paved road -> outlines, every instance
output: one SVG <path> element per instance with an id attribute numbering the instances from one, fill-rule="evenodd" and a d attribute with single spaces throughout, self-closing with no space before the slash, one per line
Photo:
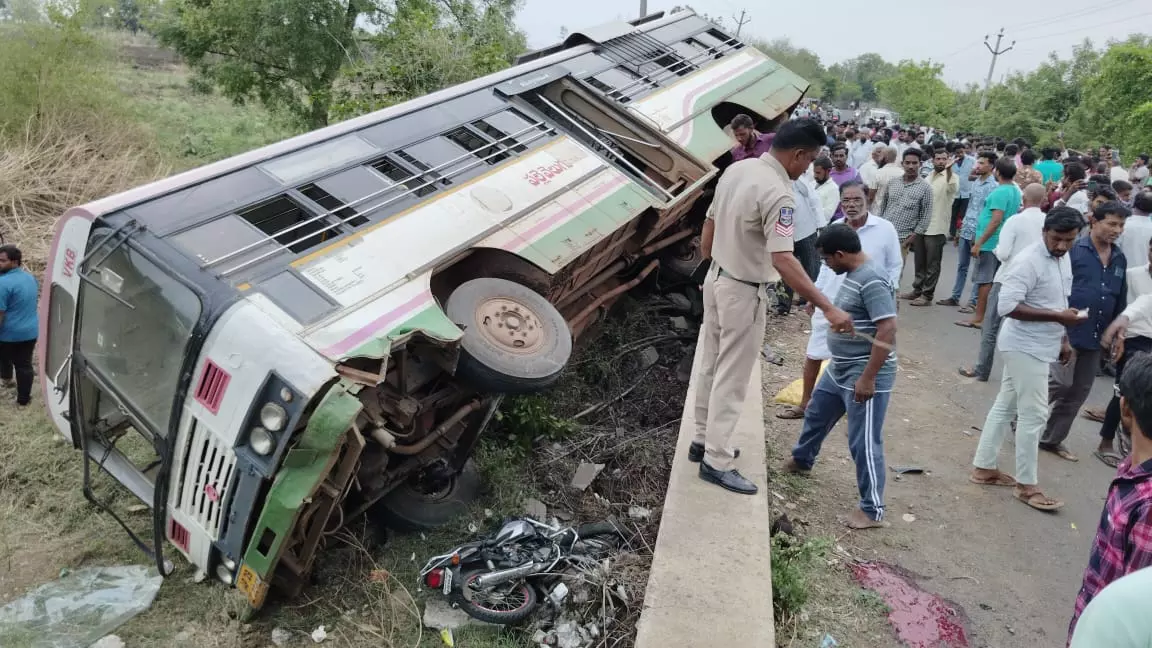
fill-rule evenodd
<path id="1" fill-rule="evenodd" d="M 975 360 L 980 331 L 953 326 L 960 317 L 952 307 L 913 308 L 901 303 L 899 341 L 903 356 L 941 369 L 955 380 L 943 379 L 940 394 L 963 411 L 962 420 L 933 421 L 941 436 L 941 448 L 922 447 L 923 438 L 913 439 L 923 456 L 948 457 L 937 476 L 950 482 L 945 493 L 925 497 L 948 522 L 947 534 L 914 532 L 906 567 L 934 577 L 926 586 L 960 602 L 970 617 L 978 639 L 973 646 L 1061 646 L 1112 472 L 1091 456 L 1100 425 L 1078 417 L 1067 444 L 1081 459 L 1073 464 L 1041 451 L 1040 482 L 1050 494 L 1066 501 L 1065 509 L 1055 516 L 1037 512 L 1012 499 L 1006 489 L 985 489 L 963 482 L 959 471 L 968 467 L 978 433 L 965 440 L 959 431 L 970 424 L 980 425 L 996 394 L 1001 368 L 997 361 L 990 383 L 978 383 L 961 378 L 954 372 L 960 364 L 969 365 Z M 955 276 L 957 252 L 950 245 L 946 250 L 937 299 L 949 295 Z M 1104 404 L 1111 395 L 1111 378 L 1099 377 L 1087 404 Z M 1012 445 L 1007 441 L 1001 453 L 1001 467 L 1012 472 Z M 890 439 L 890 447 L 906 460 L 914 458 L 900 439 Z M 910 288 L 913 272 L 910 254 L 902 288 Z M 916 551 L 917 534 L 926 545 L 941 545 L 938 550 Z M 899 407 L 909 417 L 909 403 Z M 952 417 L 959 412 L 946 407 Z"/>

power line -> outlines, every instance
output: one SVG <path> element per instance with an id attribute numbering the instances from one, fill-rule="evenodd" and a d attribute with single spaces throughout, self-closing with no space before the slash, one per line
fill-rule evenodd
<path id="1" fill-rule="evenodd" d="M 1028 31 L 1045 26 L 1059 23 L 1069 19 L 1087 16 L 1124 5 L 1133 3 L 1138 0 L 1119 0 L 1108 4 L 1079 9 L 1065 14 L 1046 17 L 1036 20 L 1018 24 L 1013 26 L 1015 32 Z"/>
<path id="2" fill-rule="evenodd" d="M 1030 37 L 1025 39 L 1021 39 L 1020 42 L 1028 42 L 1036 40 L 1052 38 L 1077 33 L 1083 33 L 1084 31 L 1110 25 L 1130 21 L 1137 18 L 1152 15 L 1152 12 L 1145 12 L 1145 13 L 1128 16 L 1115 20 L 1088 26 L 1083 26 L 1067 31 Z"/>

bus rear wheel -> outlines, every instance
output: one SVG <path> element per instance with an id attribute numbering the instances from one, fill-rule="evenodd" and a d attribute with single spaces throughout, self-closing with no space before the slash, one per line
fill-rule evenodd
<path id="1" fill-rule="evenodd" d="M 403 483 L 384 496 L 377 505 L 387 526 L 400 531 L 418 531 L 435 529 L 443 526 L 467 512 L 471 504 L 477 500 L 481 492 L 481 476 L 473 460 L 468 460 L 461 472 L 448 479 L 435 484 L 426 483 L 414 478 Z"/>
<path id="2" fill-rule="evenodd" d="M 551 386 L 558 380 L 571 355 L 572 349 L 572 335 L 562 315 L 545 297 L 521 284 L 498 278 L 478 278 L 461 284 L 448 297 L 444 309 L 449 318 L 464 330 L 456 375 L 480 391 L 510 394 L 522 394 L 536 392 Z"/>

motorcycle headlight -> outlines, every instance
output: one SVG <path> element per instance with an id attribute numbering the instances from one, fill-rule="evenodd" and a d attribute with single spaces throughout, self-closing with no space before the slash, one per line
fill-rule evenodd
<path id="1" fill-rule="evenodd" d="M 269 455 L 275 448 L 276 444 L 275 439 L 269 431 L 260 427 L 256 427 L 251 432 L 249 438 L 249 444 L 256 453 L 260 455 Z"/>
<path id="2" fill-rule="evenodd" d="M 260 420 L 263 427 L 270 431 L 276 432 L 282 430 L 287 423 L 288 417 L 286 410 L 280 405 L 273 403 L 267 403 L 261 408 L 260 415 Z"/>

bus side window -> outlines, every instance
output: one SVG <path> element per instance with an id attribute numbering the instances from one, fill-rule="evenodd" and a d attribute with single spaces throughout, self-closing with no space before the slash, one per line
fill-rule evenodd
<path id="1" fill-rule="evenodd" d="M 61 376 L 60 383 L 55 386 L 65 390 L 67 383 L 67 372 L 60 372 L 71 352 L 73 330 L 75 319 L 75 300 L 71 293 L 55 283 L 51 285 L 50 298 L 46 363 L 46 377 L 53 381 L 59 372 Z"/>

